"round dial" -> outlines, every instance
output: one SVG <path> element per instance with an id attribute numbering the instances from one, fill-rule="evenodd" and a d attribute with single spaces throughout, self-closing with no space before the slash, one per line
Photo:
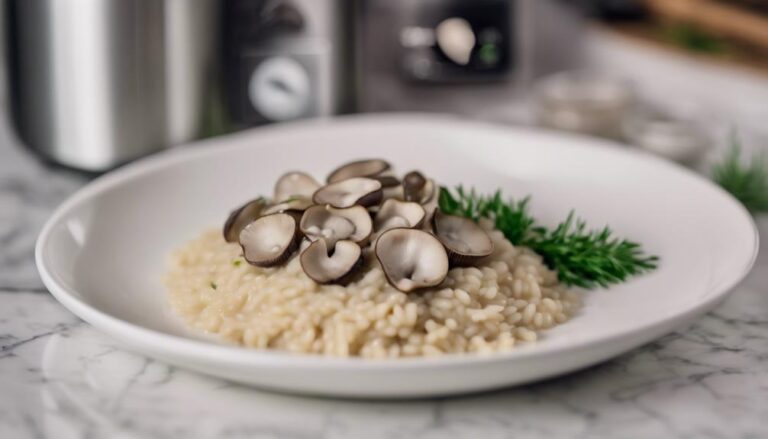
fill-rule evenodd
<path id="1" fill-rule="evenodd" d="M 293 59 L 285 57 L 275 57 L 266 60 L 257 66 L 253 73 L 249 82 L 249 96 L 254 108 L 266 118 L 272 121 L 282 121 L 294 119 L 304 115 L 308 112 L 312 98 L 310 79 L 308 73 L 302 65 Z"/>

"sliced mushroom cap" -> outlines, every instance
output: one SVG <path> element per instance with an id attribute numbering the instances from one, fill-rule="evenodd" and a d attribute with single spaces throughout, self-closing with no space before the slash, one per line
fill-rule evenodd
<path id="1" fill-rule="evenodd" d="M 326 241 L 329 248 L 333 248 L 337 241 L 348 240 L 358 243 L 365 241 L 370 237 L 372 230 L 372 221 L 367 210 L 361 206 L 354 206 L 349 208 L 341 209 L 320 205 L 315 205 L 306 210 L 301 219 L 300 228 L 306 237 L 312 241 L 321 239 Z"/>
<path id="2" fill-rule="evenodd" d="M 351 178 L 346 180 L 329 184 L 317 190 L 313 196 L 313 201 L 317 204 L 327 204 L 337 208 L 347 208 L 356 205 L 360 205 L 366 207 L 377 204 L 381 200 L 382 194 L 382 186 L 380 182 L 376 180 L 368 178 Z"/>
<path id="3" fill-rule="evenodd" d="M 387 230 L 394 228 L 416 228 L 420 227 L 425 217 L 425 210 L 420 204 L 412 202 L 406 202 L 394 199 L 387 199 L 381 206 L 375 218 L 374 227 L 377 234 L 380 234 Z"/>
<path id="4" fill-rule="evenodd" d="M 403 200 L 404 196 L 403 188 L 402 183 L 398 185 L 384 188 L 383 187 L 382 200 L 394 199 Z"/>
<path id="5" fill-rule="evenodd" d="M 362 265 L 363 260 L 361 247 L 357 243 L 347 240 L 338 241 L 330 254 L 326 241 L 321 239 L 313 242 L 300 254 L 300 261 L 302 268 L 306 275 L 319 284 L 334 283 L 345 283 Z"/>
<path id="6" fill-rule="evenodd" d="M 403 184 L 403 192 L 404 200 L 407 201 L 421 202 L 424 194 L 423 193 L 428 180 L 418 171 L 412 171 L 404 176 L 402 184 Z"/>
<path id="7" fill-rule="evenodd" d="M 425 204 L 433 198 L 437 199 L 438 189 L 439 189 L 433 179 L 428 179 L 417 171 L 411 171 L 403 179 L 402 185 L 403 187 L 403 199 L 406 201 L 410 201 L 417 202 L 421 204 Z"/>
<path id="8" fill-rule="evenodd" d="M 401 184 L 401 181 L 392 175 L 378 175 L 380 176 L 368 177 L 378 181 L 382 184 L 382 188 L 386 190 L 386 189 L 398 186 Z"/>
<path id="9" fill-rule="evenodd" d="M 277 213 L 302 213 L 308 208 L 314 205 L 314 203 L 311 199 L 303 197 L 295 196 L 282 201 L 265 209 L 261 214 L 266 215 Z"/>
<path id="10" fill-rule="evenodd" d="M 434 188 L 430 197 L 421 203 L 424 209 L 426 214 L 424 223 L 425 227 L 429 227 L 431 224 L 431 220 L 435 211 L 437 210 L 439 203 L 439 197 L 440 191 L 436 184 L 431 180 Z"/>
<path id="11" fill-rule="evenodd" d="M 258 218 L 264 213 L 267 203 L 264 198 L 260 197 L 246 203 L 230 213 L 223 227 L 223 233 L 224 239 L 228 242 L 234 243 L 238 242 L 240 233 L 244 227 Z"/>
<path id="12" fill-rule="evenodd" d="M 311 198 L 313 194 L 321 185 L 312 177 L 303 172 L 293 171 L 282 175 L 277 181 L 274 190 L 274 195 L 273 200 L 285 200 L 294 197 Z"/>
<path id="13" fill-rule="evenodd" d="M 439 241 L 446 247 L 451 263 L 458 265 L 467 265 L 491 254 L 494 248 L 493 242 L 487 232 L 471 220 L 460 216 L 448 215 L 436 210 L 432 219 L 433 232 Z"/>
<path id="14" fill-rule="evenodd" d="M 382 197 L 381 202 L 394 198 L 399 200 L 403 200 L 403 187 L 400 180 L 391 175 L 384 175 L 382 176 L 372 177 L 382 183 Z M 378 212 L 380 206 L 373 206 L 369 207 L 369 211 L 374 212 Z"/>
<path id="15" fill-rule="evenodd" d="M 445 248 L 435 237 L 426 232 L 416 229 L 395 228 L 387 231 L 380 235 L 375 246 L 375 252 L 389 283 L 399 290 L 405 292 L 410 292 L 419 288 L 437 286 L 445 280 L 449 267 L 448 257 Z"/>
<path id="16" fill-rule="evenodd" d="M 382 174 L 390 169 L 390 164 L 384 160 L 378 159 L 369 159 L 367 160 L 361 160 L 350 162 L 341 166 L 330 173 L 327 179 L 327 183 L 333 183 L 356 177 L 373 177 Z"/>
<path id="17" fill-rule="evenodd" d="M 240 233 L 239 240 L 245 260 L 251 264 L 262 267 L 268 267 L 281 264 L 286 261 L 297 248 L 301 237 L 299 232 L 298 221 L 295 217 L 287 213 L 277 213 L 263 216 L 247 225 Z"/>

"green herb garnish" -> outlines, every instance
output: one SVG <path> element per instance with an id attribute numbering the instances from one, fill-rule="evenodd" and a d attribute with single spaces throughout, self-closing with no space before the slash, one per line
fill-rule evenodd
<path id="1" fill-rule="evenodd" d="M 212 281 L 210 282 L 210 286 L 213 290 L 217 290 L 218 286 L 214 281 Z"/>
<path id="2" fill-rule="evenodd" d="M 713 180 L 737 199 L 753 214 L 768 212 L 768 157 L 763 153 L 752 157 L 748 164 L 743 164 L 741 157 L 741 145 L 738 139 L 734 134 L 731 141 L 731 146 L 723 160 L 712 168 L 712 176 Z"/>
<path id="3" fill-rule="evenodd" d="M 598 230 L 588 230 L 584 221 L 576 218 L 573 212 L 553 230 L 537 224 L 527 209 L 529 197 L 517 201 L 504 199 L 500 190 L 489 196 L 478 195 L 474 190 L 467 192 L 460 185 L 454 193 L 442 186 L 438 205 L 444 213 L 467 217 L 475 221 L 485 217 L 494 221 L 495 227 L 502 232 L 509 241 L 516 245 L 529 247 L 542 256 L 546 264 L 557 272 L 559 280 L 567 285 L 590 288 L 624 282 L 628 277 L 657 268 L 658 257 L 645 255 L 639 244 L 628 240 L 615 238 L 608 227 Z"/>
<path id="4" fill-rule="evenodd" d="M 236 267 L 240 266 L 242 262 L 242 260 L 238 259 L 236 259 L 232 261 L 232 265 Z"/>
<path id="5" fill-rule="evenodd" d="M 576 218 L 572 210 L 566 220 L 551 231 L 537 227 L 537 233 L 522 243 L 543 256 L 545 263 L 558 272 L 558 278 L 565 284 L 591 289 L 597 285 L 604 287 L 625 281 L 628 277 L 639 274 L 656 268 L 658 257 L 645 255 L 639 244 L 625 239 L 619 239 L 612 236 L 612 231 L 607 226 L 600 230 L 587 230 L 585 221 Z"/>

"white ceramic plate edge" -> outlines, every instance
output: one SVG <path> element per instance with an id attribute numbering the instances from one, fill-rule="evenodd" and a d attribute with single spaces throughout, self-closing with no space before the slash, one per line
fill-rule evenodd
<path id="1" fill-rule="evenodd" d="M 196 146 L 194 150 L 188 150 L 181 153 L 173 150 L 144 159 L 96 179 L 64 202 L 55 212 L 43 228 L 36 245 L 36 262 L 43 282 L 57 300 L 73 313 L 106 333 L 111 334 L 141 351 L 161 356 L 161 352 L 171 350 L 182 356 L 194 357 L 214 355 L 225 361 L 285 368 L 312 369 L 322 368 L 367 370 L 413 368 L 426 368 L 449 364 L 454 366 L 506 361 L 513 359 L 575 351 L 590 346 L 607 346 L 621 338 L 634 338 L 634 342 L 612 355 L 632 349 L 684 324 L 714 307 L 723 300 L 734 286 L 748 273 L 755 261 L 759 247 L 757 229 L 751 217 L 738 202 L 730 198 L 750 223 L 755 237 L 752 256 L 741 272 L 721 285 L 713 287 L 720 291 L 686 312 L 628 331 L 606 335 L 600 339 L 571 344 L 567 346 L 539 346 L 535 349 L 520 348 L 511 352 L 486 356 L 464 355 L 450 355 L 439 358 L 426 358 L 377 361 L 358 359 L 317 358 L 313 356 L 293 355 L 283 353 L 257 351 L 188 339 L 146 329 L 111 316 L 98 310 L 79 299 L 77 292 L 70 290 L 60 282 L 50 270 L 46 260 L 45 249 L 53 227 L 70 211 L 92 195 L 108 189 L 149 170 L 171 165 L 213 152 L 213 148 Z M 293 128 L 293 126 L 269 127 L 270 132 Z M 391 117 L 412 119 L 413 115 Z M 536 135 L 546 136 L 550 134 L 537 132 Z M 651 157 L 645 157 L 646 160 L 661 160 Z M 574 369 L 591 363 L 585 362 Z M 419 115 L 420 119 L 432 119 Z M 691 173 L 693 178 L 703 179 Z M 725 193 L 711 183 L 706 182 L 717 189 Z"/>

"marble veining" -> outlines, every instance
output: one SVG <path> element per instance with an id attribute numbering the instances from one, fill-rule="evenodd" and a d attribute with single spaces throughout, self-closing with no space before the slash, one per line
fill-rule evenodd
<path id="1" fill-rule="evenodd" d="M 754 275 L 720 307 L 690 327 L 599 366 L 542 383 L 488 393 L 436 400 L 369 402 L 307 398 L 265 392 L 188 372 L 127 352 L 88 325 L 81 323 L 47 295 L 26 293 L 0 293 L 0 437 L 234 438 L 367 438 L 526 437 L 537 438 L 570 437 L 761 438 L 768 434 L 768 321 L 764 313 L 768 306 L 768 296 L 754 284 L 766 280 Z"/>
<path id="2" fill-rule="evenodd" d="M 33 259 L 35 240 L 44 223 L 58 204 L 87 181 L 86 177 L 73 172 L 49 168 L 38 161 L 31 158 L 30 154 L 19 146 L 4 120 L 0 123 L 0 291 L 45 291 L 34 266 Z"/>
<path id="3" fill-rule="evenodd" d="M 43 289 L 34 268 L 33 244 L 40 227 L 58 203 L 87 180 L 84 176 L 43 166 L 18 146 L 7 128 L 0 125 L 0 438 L 253 438 L 404 439 L 485 438 L 768 438 L 768 245 L 764 244 L 756 268 L 722 305 L 687 328 L 596 367 L 545 382 L 488 393 L 433 400 L 381 402 L 320 399 L 270 393 L 189 372 L 130 353 L 65 310 Z M 768 231 L 768 219 L 760 219 L 760 231 Z"/>

